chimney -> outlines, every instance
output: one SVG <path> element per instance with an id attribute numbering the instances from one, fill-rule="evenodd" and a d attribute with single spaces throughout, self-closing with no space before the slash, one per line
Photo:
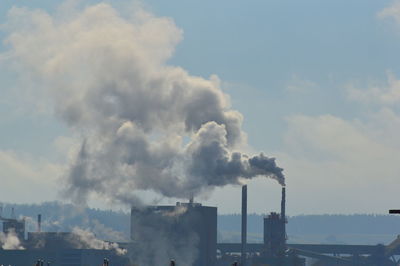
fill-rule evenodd
<path id="1" fill-rule="evenodd" d="M 243 185 L 242 188 L 242 211 L 241 236 L 241 265 L 244 266 L 246 265 L 246 258 L 247 232 L 247 185 Z"/>
<path id="2" fill-rule="evenodd" d="M 37 219 L 37 232 L 39 232 L 40 234 L 41 230 L 41 214 L 38 214 Z"/>
<path id="3" fill-rule="evenodd" d="M 286 192 L 285 187 L 282 187 L 282 191 L 281 206 L 281 219 L 285 221 L 286 217 L 285 211 L 286 199 Z"/>
<path id="4" fill-rule="evenodd" d="M 287 239 L 286 230 L 286 222 L 287 224 L 285 208 L 286 208 L 286 189 L 283 185 L 282 190 L 281 209 L 281 216 L 282 234 L 282 249 L 285 250 L 286 250 L 286 243 Z"/>

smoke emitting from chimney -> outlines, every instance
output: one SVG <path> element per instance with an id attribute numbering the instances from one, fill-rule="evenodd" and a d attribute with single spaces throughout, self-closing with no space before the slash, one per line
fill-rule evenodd
<path id="1" fill-rule="evenodd" d="M 103 3 L 87 7 L 82 11 L 75 11 L 75 15 L 53 16 L 43 11 L 13 8 L 10 12 L 5 27 L 9 32 L 7 40 L 10 47 L 6 57 L 20 70 L 22 76 L 30 78 L 36 93 L 53 102 L 56 115 L 81 137 L 81 146 L 71 160 L 69 169 L 66 175 L 66 194 L 80 202 L 85 201 L 91 193 L 98 193 L 110 200 L 131 204 L 138 201 L 135 191 L 150 190 L 167 197 L 190 198 L 211 189 L 229 184 L 240 184 L 242 179 L 249 179 L 259 176 L 271 177 L 284 186 L 283 169 L 277 166 L 274 158 L 267 157 L 263 153 L 253 156 L 242 153 L 247 144 L 246 135 L 242 129 L 243 116 L 231 107 L 228 96 L 222 91 L 219 79 L 215 74 L 208 79 L 190 75 L 184 69 L 167 64 L 183 34 L 170 18 L 156 17 L 139 8 L 131 17 L 122 16 L 109 5 Z M 41 52 L 31 52 L 42 46 Z"/>

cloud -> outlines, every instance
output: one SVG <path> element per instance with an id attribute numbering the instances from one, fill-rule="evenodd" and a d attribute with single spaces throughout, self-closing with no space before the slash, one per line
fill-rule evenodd
<path id="1" fill-rule="evenodd" d="M 55 198 L 57 193 L 57 183 L 64 169 L 63 166 L 49 161 L 43 158 L 35 158 L 34 156 L 27 154 L 23 154 L 8 150 L 0 150 L 0 167 L 1 171 L 0 176 L 1 183 L 0 188 L 0 192 L 7 201 L 24 202 L 29 200 L 31 202 L 39 202 L 48 199 L 50 197 Z"/>
<path id="2" fill-rule="evenodd" d="M 348 95 L 349 99 L 360 102 L 366 104 L 394 105 L 400 103 L 400 80 L 398 80 L 392 72 L 388 72 L 387 77 L 387 84 L 379 86 L 372 86 L 366 89 L 355 88 L 354 85 L 348 85 Z"/>
<path id="3" fill-rule="evenodd" d="M 301 78 L 298 74 L 293 74 L 290 79 L 287 83 L 286 85 L 286 89 L 288 92 L 297 93 L 308 93 L 313 91 L 318 88 L 318 85 L 314 82 L 313 81 Z"/>
<path id="4" fill-rule="evenodd" d="M 288 180 L 289 194 L 289 211 L 300 208 L 304 213 L 354 213 L 355 205 L 359 213 L 386 213 L 390 203 L 396 201 L 396 191 L 400 188 L 397 184 L 400 167 L 398 163 L 399 148 L 400 140 L 393 138 L 398 130 L 400 116 L 386 110 L 369 117 L 366 121 L 354 120 L 347 120 L 331 115 L 310 116 L 302 115 L 295 115 L 288 118 L 288 128 L 284 138 L 284 147 L 277 155 L 288 176 L 293 177 Z M 290 197 L 303 199 L 301 204 Z"/>
<path id="5" fill-rule="evenodd" d="M 388 7 L 385 8 L 378 13 L 378 18 L 383 19 L 388 19 L 388 18 L 392 19 L 398 24 L 400 24 L 400 1 L 397 0 L 392 2 L 394 3 Z"/>
<path id="6" fill-rule="evenodd" d="M 239 184 L 242 178 L 250 178 L 261 175 L 273 178 L 284 184 L 282 169 L 275 164 L 274 158 L 270 158 L 261 153 L 255 157 L 240 152 L 246 145 L 246 135 L 242 129 L 242 115 L 231 107 L 228 96 L 221 90 L 219 78 L 213 75 L 208 79 L 189 75 L 184 69 L 167 64 L 176 46 L 182 40 L 183 32 L 168 18 L 155 16 L 139 8 L 130 16 L 123 17 L 110 5 L 102 3 L 72 12 L 70 5 L 68 15 L 52 15 L 40 10 L 17 8 L 10 10 L 5 27 L 9 33 L 6 42 L 10 48 L 7 52 L 8 61 L 22 76 L 31 80 L 32 87 L 46 99 L 52 101 L 57 116 L 80 136 L 81 144 L 72 157 L 66 179 L 66 194 L 81 203 L 93 194 L 97 194 L 106 199 L 135 205 L 138 201 L 136 190 L 151 190 L 167 197 L 187 198 L 226 184 Z"/>

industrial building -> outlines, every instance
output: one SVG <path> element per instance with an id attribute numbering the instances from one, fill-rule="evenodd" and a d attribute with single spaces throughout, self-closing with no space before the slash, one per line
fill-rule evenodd
<path id="1" fill-rule="evenodd" d="M 221 254 L 221 258 L 218 264 L 218 266 L 234 264 L 236 260 L 240 259 L 240 265 L 245 266 L 258 266 L 266 265 L 289 266 L 305 266 L 305 259 L 300 257 L 295 253 L 289 252 L 287 244 L 286 227 L 287 220 L 286 215 L 286 188 L 282 187 L 281 214 L 273 212 L 264 218 L 264 237 L 263 235 L 264 242 L 258 250 L 251 249 L 252 244 L 247 243 L 247 185 L 242 186 L 242 239 L 240 244 L 232 244 L 231 248 L 235 245 L 235 249 L 229 249 L 229 244 L 218 244 L 217 248 Z"/>
<path id="2" fill-rule="evenodd" d="M 4 250 L 0 245 L 0 265 L 24 266 L 33 265 L 39 260 L 43 261 L 44 265 L 77 266 L 90 265 L 101 265 L 105 257 L 116 265 L 129 265 L 128 257 L 120 256 L 114 250 L 92 249 L 84 243 L 79 243 L 79 249 L 76 242 L 77 236 L 70 232 L 41 232 L 41 215 L 38 215 L 38 232 L 28 232 L 25 238 L 25 219 L 15 219 L 12 211 L 11 219 L 0 216 L 2 223 L 3 232 L 5 235 L 12 234 L 16 236 L 20 242 L 20 246 L 16 249 Z"/>
<path id="3" fill-rule="evenodd" d="M 30 265 L 34 265 L 37 260 L 43 260 L 45 265 L 68 266 L 89 266 L 102 265 L 103 259 L 106 258 L 110 261 L 112 265 L 128 265 L 128 260 L 116 255 L 114 251 L 108 250 L 84 249 L 28 249 L 24 250 L 0 250 L 0 265 L 25 266 Z"/>
<path id="4" fill-rule="evenodd" d="M 217 207 L 212 207 L 204 206 L 191 200 L 189 203 L 178 203 L 174 206 L 153 206 L 142 208 L 132 208 L 131 213 L 131 236 L 132 242 L 131 251 L 133 258 L 142 256 L 144 252 L 148 252 L 149 261 L 147 263 L 150 265 L 155 265 L 151 258 L 158 255 L 157 250 L 143 250 L 141 247 L 147 243 L 158 237 L 162 239 L 155 241 L 166 241 L 165 245 L 169 245 L 165 249 L 166 255 L 171 259 L 178 259 L 177 256 L 183 255 L 177 253 L 196 251 L 193 266 L 211 266 L 215 265 L 217 245 Z M 180 261 L 177 261 L 178 266 Z"/>
<path id="5" fill-rule="evenodd" d="M 2 222 L 2 232 L 6 234 L 13 233 L 20 239 L 24 239 L 25 237 L 25 219 L 18 219 L 15 217 L 14 208 L 12 208 L 11 214 L 10 218 L 3 217 L 2 213 L 3 211 L 2 207 L 0 207 L 0 222 Z"/>
<path id="6" fill-rule="evenodd" d="M 310 258 L 316 261 L 312 266 L 331 266 L 335 265 L 368 266 L 399 266 L 400 260 L 396 257 L 400 255 L 400 235 L 390 245 L 338 245 L 316 244 L 291 244 L 287 243 L 286 227 L 287 221 L 285 209 L 286 209 L 286 188 L 282 187 L 281 213 L 272 212 L 264 218 L 264 226 L 263 243 L 246 243 L 246 238 L 247 196 L 247 187 L 242 187 L 242 239 L 241 243 L 218 243 L 217 248 L 221 257 L 217 266 L 228 265 L 233 265 L 235 261 L 240 260 L 243 266 L 273 265 L 280 266 L 286 265 L 290 266 L 305 265 L 305 258 Z"/>
<path id="7" fill-rule="evenodd" d="M 217 208 L 204 206 L 191 200 L 187 203 L 178 203 L 172 206 L 150 206 L 131 209 L 131 230 L 129 243 L 117 243 L 128 252 L 128 256 L 120 256 L 113 250 L 105 250 L 93 249 L 83 244 L 77 245 L 70 239 L 75 239 L 74 234 L 69 232 L 41 232 L 41 215 L 38 216 L 37 232 L 25 232 L 25 219 L 16 219 L 13 213 L 10 218 L 0 217 L 4 234 L 14 233 L 20 240 L 24 250 L 4 250 L 0 248 L 0 264 L 18 266 L 32 265 L 39 259 L 54 265 L 69 266 L 100 265 L 106 257 L 111 265 L 151 266 L 156 265 L 199 266 L 228 266 L 232 265 L 249 266 L 304 266 L 307 258 L 313 258 L 313 266 L 349 265 L 356 266 L 392 266 L 399 265 L 398 257 L 400 253 L 400 238 L 396 238 L 390 245 L 338 245 L 316 244 L 287 244 L 286 225 L 288 221 L 286 215 L 286 188 L 282 187 L 281 209 L 280 213 L 272 212 L 264 217 L 263 226 L 263 243 L 247 243 L 247 186 L 242 186 L 242 231 L 240 243 L 217 243 Z"/>

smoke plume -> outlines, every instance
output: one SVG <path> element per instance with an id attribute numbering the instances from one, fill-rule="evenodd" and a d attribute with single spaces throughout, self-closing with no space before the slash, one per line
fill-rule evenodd
<path id="1" fill-rule="evenodd" d="M 72 160 L 67 175 L 66 193 L 81 202 L 92 193 L 98 193 L 109 199 L 131 204 L 138 200 L 134 195 L 136 190 L 151 190 L 167 197 L 187 198 L 218 186 L 230 184 L 239 184 L 242 178 L 248 179 L 258 176 L 266 176 L 277 180 L 280 184 L 284 184 L 283 169 L 276 166 L 274 159 L 263 155 L 249 156 L 241 152 L 246 145 L 246 137 L 241 127 L 243 118 L 241 114 L 231 108 L 228 97 L 221 89 L 218 77 L 212 76 L 208 79 L 190 75 L 184 69 L 168 64 L 176 45 L 181 41 L 183 34 L 170 18 L 156 17 L 140 9 L 128 16 L 123 16 L 108 4 L 98 4 L 62 16 L 49 14 L 43 11 L 14 8 L 8 14 L 8 21 L 4 26 L 9 33 L 6 41 L 10 50 L 3 56 L 27 78 L 36 89 L 36 95 L 42 95 L 53 103 L 57 116 L 82 138 L 81 147 Z"/>
<path id="2" fill-rule="evenodd" d="M 70 243 L 74 245 L 75 248 L 82 249 L 96 249 L 109 250 L 113 250 L 119 255 L 125 255 L 127 251 L 124 249 L 120 248 L 118 244 L 104 241 L 97 238 L 96 237 L 93 233 L 88 230 L 85 230 L 78 227 L 74 227 L 76 228 L 73 228 L 71 237 L 68 239 Z"/>
<path id="3" fill-rule="evenodd" d="M 26 249 L 21 245 L 21 242 L 16 234 L 12 229 L 10 232 L 6 233 L 0 232 L 0 240 L 1 248 L 5 250 L 22 250 Z"/>

